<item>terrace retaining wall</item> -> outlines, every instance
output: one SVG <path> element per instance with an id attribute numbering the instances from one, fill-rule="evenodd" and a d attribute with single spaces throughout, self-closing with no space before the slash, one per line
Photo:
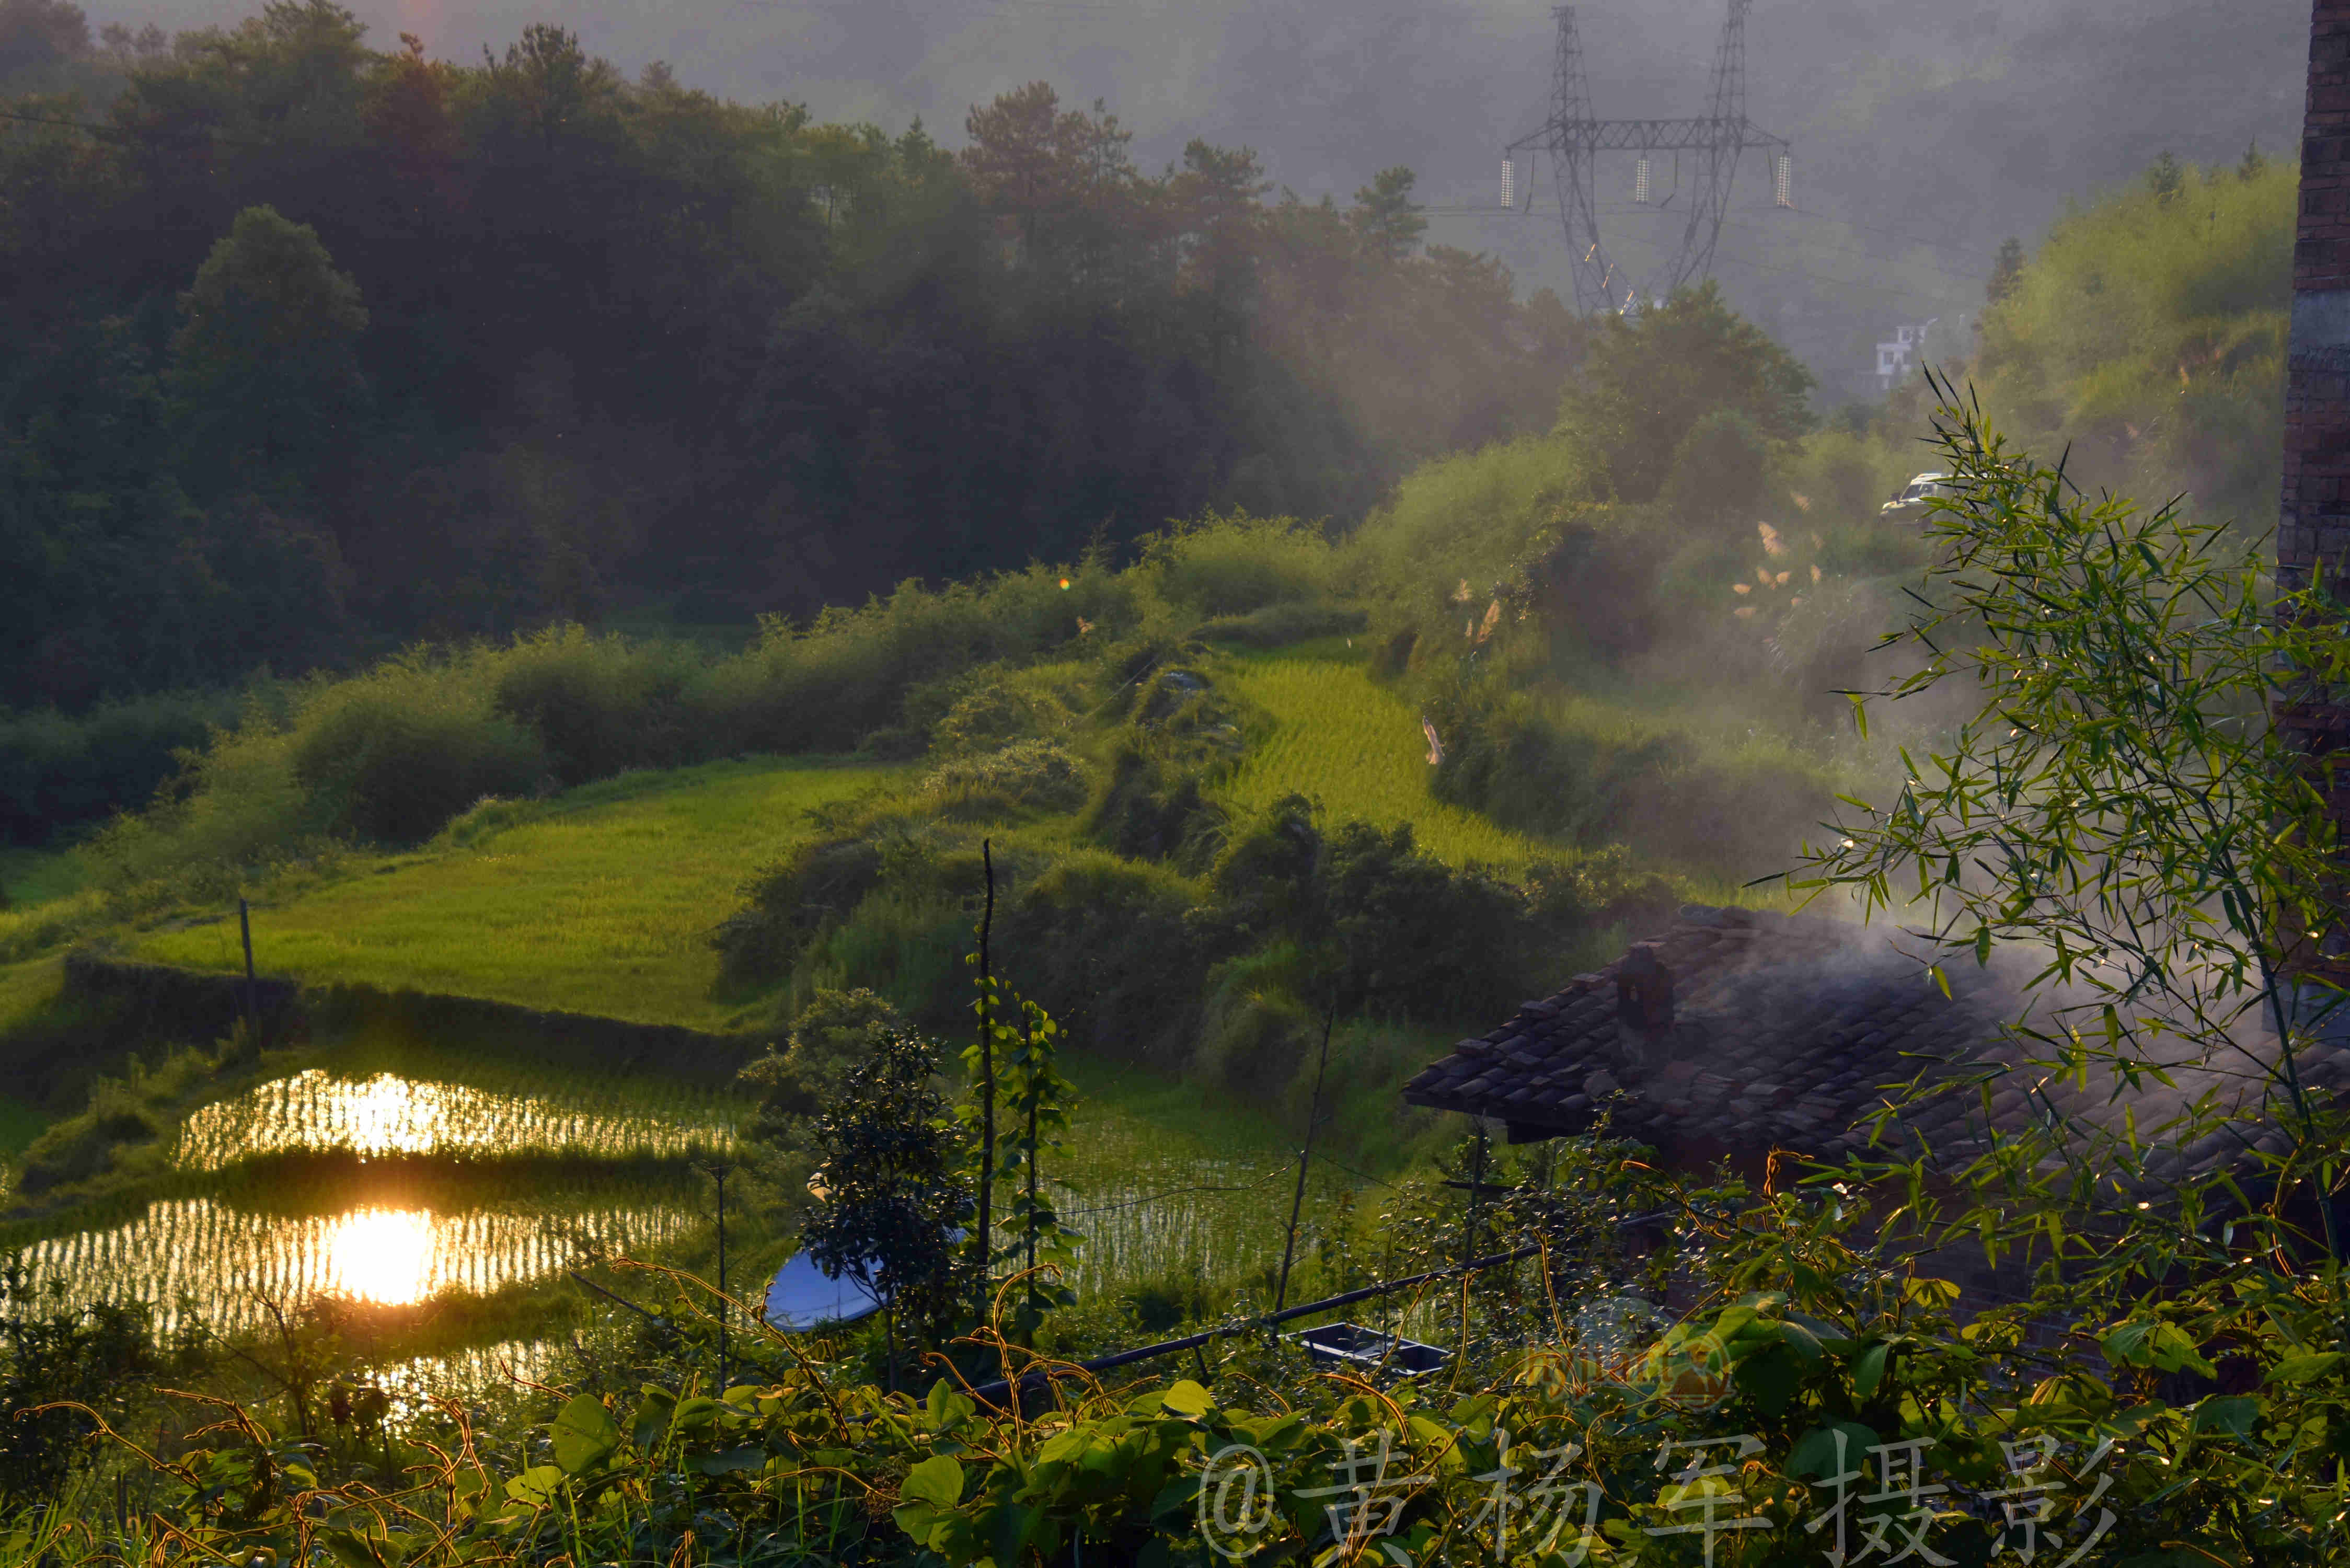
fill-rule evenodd
<path id="1" fill-rule="evenodd" d="M 343 1033 L 369 1024 L 385 1025 L 436 1044 L 563 1065 L 723 1084 L 764 1043 L 757 1037 L 712 1033 L 683 1027 L 531 1008 L 487 999 L 347 983 L 311 987 L 283 977 L 255 981 L 256 1002 L 265 1039 L 280 1042 L 320 1033 Z M 66 993 L 115 1010 L 124 1024 L 161 1039 L 207 1041 L 225 1036 L 244 1013 L 244 977 L 75 954 L 66 961 Z"/>

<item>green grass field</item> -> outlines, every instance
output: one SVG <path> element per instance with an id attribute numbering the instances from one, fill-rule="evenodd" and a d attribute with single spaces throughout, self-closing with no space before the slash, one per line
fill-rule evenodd
<path id="1" fill-rule="evenodd" d="M 0 890 L 8 905 L 29 906 L 61 898 L 81 889 L 86 870 L 79 860 L 68 852 L 0 847 Z"/>
<path id="2" fill-rule="evenodd" d="M 536 1007 L 715 1029 L 732 1026 L 740 1014 L 711 995 L 719 968 L 707 934 L 739 904 L 741 886 L 808 830 L 805 811 L 901 776 L 902 770 L 772 760 L 708 764 L 665 774 L 629 775 L 572 791 L 537 814 L 464 846 L 438 846 L 383 860 L 282 904 L 262 903 L 252 911 L 257 962 L 270 973 L 476 996 Z M 234 970 L 242 962 L 232 916 L 213 923 L 144 934 L 133 945 L 136 958 L 202 969 Z"/>
<path id="3" fill-rule="evenodd" d="M 1539 857 L 1571 859 L 1573 851 L 1496 825 L 1475 813 L 1438 802 L 1430 795 L 1426 742 L 1417 711 L 1370 677 L 1363 654 L 1331 646 L 1236 657 L 1222 679 L 1232 691 L 1274 715 L 1276 732 L 1252 746 L 1222 793 L 1234 805 L 1259 809 L 1294 791 L 1319 799 L 1338 817 L 1355 817 L 1386 826 L 1409 820 L 1420 846 L 1454 866 L 1473 860 L 1516 868 Z"/>

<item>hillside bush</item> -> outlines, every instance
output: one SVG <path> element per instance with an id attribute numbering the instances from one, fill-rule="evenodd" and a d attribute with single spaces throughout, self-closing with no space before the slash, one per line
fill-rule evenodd
<path id="1" fill-rule="evenodd" d="M 292 738 L 290 759 L 294 781 L 307 795 L 316 818 L 328 832 L 364 840 L 401 845 L 424 841 L 463 809 L 485 796 L 531 793 L 548 774 L 549 757 L 539 739 L 522 724 L 497 713 L 486 681 L 412 663 L 393 663 L 361 680 L 328 686 L 302 708 Z"/>
<path id="2" fill-rule="evenodd" d="M 739 1072 L 737 1083 L 758 1098 L 749 1135 L 760 1142 L 802 1151 L 814 1147 L 814 1121 L 843 1091 L 850 1073 L 869 1056 L 880 1036 L 907 1027 L 903 1018 L 894 1007 L 869 989 L 847 991 L 819 990 L 792 1020 L 788 1034 L 779 1049 L 775 1044 Z"/>
<path id="3" fill-rule="evenodd" d="M 1141 573 L 1159 599 L 1181 613 L 1203 618 L 1243 617 L 1276 604 L 1319 599 L 1329 591 L 1335 576 L 1333 546 L 1318 527 L 1289 518 L 1259 518 L 1234 512 L 1180 525 L 1140 542 Z"/>
<path id="4" fill-rule="evenodd" d="M 1027 809 L 1056 813 L 1074 811 L 1087 801 L 1090 787 L 1084 766 L 1066 747 L 1047 740 L 1024 740 L 989 753 L 950 759 L 927 775 L 922 787 L 954 803 L 962 815 L 971 815 L 983 804 L 1014 810 Z"/>
<path id="5" fill-rule="evenodd" d="M 48 709 L 0 714 L 0 843 L 37 846 L 147 804 L 181 770 L 180 753 L 202 747 L 212 732 L 235 723 L 244 699 L 230 690 L 161 692 L 103 704 L 71 717 Z"/>
<path id="6" fill-rule="evenodd" d="M 666 767 L 715 753 L 712 737 L 697 734 L 681 698 L 700 671 L 692 649 L 679 644 L 629 642 L 617 637 L 595 637 L 577 626 L 567 625 L 521 639 L 495 658 L 494 709 L 536 738 L 553 776 L 567 787 L 633 769 Z"/>
<path id="7" fill-rule="evenodd" d="M 1824 815 L 1835 791 L 1832 775 L 1771 734 L 1730 742 L 1674 727 L 1640 725 L 1593 705 L 1551 702 L 1524 691 L 1471 691 L 1443 708 L 1440 724 L 1448 738 L 1446 754 L 1430 783 L 1435 797 L 1484 813 L 1500 822 L 1595 849 L 1617 841 L 1644 855 L 1763 871 Z"/>

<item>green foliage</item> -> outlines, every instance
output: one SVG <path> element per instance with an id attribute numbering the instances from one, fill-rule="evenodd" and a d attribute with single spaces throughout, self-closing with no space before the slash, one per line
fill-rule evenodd
<path id="1" fill-rule="evenodd" d="M 1679 726 L 1647 722 L 1613 706 L 1474 687 L 1430 706 L 1447 751 L 1430 783 L 1431 794 L 1503 823 L 1596 850 L 1617 844 L 1646 858 L 1727 866 L 1765 865 L 1787 849 L 1831 803 L 1838 779 L 1782 742 L 1739 738 L 1728 743 Z"/>
<path id="2" fill-rule="evenodd" d="M 970 1220 L 971 1199 L 944 1099 L 931 1083 L 939 1067 L 937 1047 L 917 1035 L 900 1031 L 877 1035 L 866 1058 L 849 1072 L 839 1096 L 816 1119 L 816 1142 L 821 1159 L 811 1185 L 824 1196 L 802 1231 L 802 1245 L 829 1277 L 848 1276 L 885 1303 L 893 1323 L 912 1325 L 936 1335 L 959 1307 L 962 1286 L 951 1232 Z"/>
<path id="3" fill-rule="evenodd" d="M 19 1255 L 0 1252 L 0 1406 L 11 1417 L 0 1426 L 0 1521 L 16 1508 L 54 1498 L 62 1490 L 69 1473 L 94 1457 L 87 1443 L 107 1420 L 120 1421 L 141 1395 L 140 1383 L 162 1370 L 148 1313 L 137 1307 L 107 1303 L 87 1313 L 67 1310 L 58 1300 L 63 1282 L 48 1298 L 35 1288 Z"/>
<path id="4" fill-rule="evenodd" d="M 0 267 L 25 283 L 0 382 L 0 446 L 13 505 L 0 534 L 9 645 L 0 703 L 67 707 L 271 667 L 296 675 L 418 639 L 497 638 L 608 612 L 705 628 L 862 600 L 910 577 L 964 577 L 1129 543 L 1167 519 L 1225 509 L 1353 517 L 1415 458 L 1542 423 L 1572 359 L 1573 322 L 1488 257 L 1418 245 L 1407 170 L 1385 171 L 1353 207 L 1274 201 L 1254 153 L 1195 142 L 1163 173 L 1138 169 L 1115 117 L 1030 82 L 971 109 L 960 155 L 915 125 L 895 134 L 687 90 L 664 67 L 630 81 L 565 28 L 539 23 L 469 66 L 369 38 L 348 10 L 304 0 L 167 46 L 124 34 L 103 53 L 56 41 L 88 31 L 12 14 L 9 50 L 37 98 L 0 150 L 11 219 L 0 227 Z M 204 161 L 167 154 L 194 126 L 210 140 Z"/>
<path id="5" fill-rule="evenodd" d="M 100 823 L 120 809 L 142 807 L 179 770 L 178 753 L 201 748 L 213 730 L 231 726 L 239 716 L 241 701 L 230 691 L 169 691 L 99 705 L 76 717 L 44 709 L 0 716 L 0 841 L 36 845 Z"/>
<path id="6" fill-rule="evenodd" d="M 546 753 L 549 769 L 559 782 L 569 786 L 638 768 L 673 766 L 688 757 L 708 753 L 689 733 L 696 718 L 683 701 L 689 686 L 702 673 L 686 650 L 672 644 L 632 644 L 614 637 L 595 638 L 577 626 L 565 626 L 521 639 L 496 661 L 494 703 L 496 711 L 529 732 Z"/>
<path id="7" fill-rule="evenodd" d="M 1061 1027 L 1044 1008 L 1013 992 L 993 976 L 974 977 L 980 992 L 973 1005 L 981 1036 L 962 1052 L 970 1092 L 956 1108 L 972 1166 L 972 1182 L 992 1192 L 983 1234 L 973 1238 L 972 1251 L 982 1268 L 982 1286 L 993 1295 L 998 1264 L 1010 1264 L 1021 1301 L 1013 1320 L 1013 1338 L 1031 1345 L 1048 1309 L 1073 1305 L 1076 1295 L 1063 1281 L 1062 1271 L 1073 1258 L 1077 1234 L 1061 1224 L 1053 1191 L 1045 1186 L 1045 1154 L 1060 1152 L 1076 1091 L 1055 1067 Z M 1066 1191 L 1066 1181 L 1055 1179 L 1053 1187 Z M 975 969 L 979 955 L 974 951 L 966 960 Z M 997 1303 L 984 1303 L 993 1315 Z"/>
<path id="8" fill-rule="evenodd" d="M 1755 421 L 1742 410 L 1719 408 L 1697 419 L 1676 446 L 1659 499 L 1667 514 L 1694 529 L 1715 534 L 1746 532 L 1763 496 L 1770 451 Z"/>
<path id="9" fill-rule="evenodd" d="M 990 753 L 949 760 L 925 777 L 923 788 L 951 800 L 959 812 L 974 815 L 990 805 L 1057 813 L 1071 812 L 1086 801 L 1090 786 L 1081 763 L 1066 748 L 1051 741 L 1021 741 Z"/>
<path id="10" fill-rule="evenodd" d="M 354 348 L 369 320 L 356 281 L 336 268 L 313 227 L 287 221 L 272 207 L 246 207 L 213 247 L 179 302 L 184 322 L 172 339 L 170 379 L 175 394 L 189 408 L 185 429 L 203 467 L 228 475 L 250 469 L 274 477 L 279 469 L 304 475 L 321 460 L 328 437 L 347 424 L 363 393 Z"/>
<path id="11" fill-rule="evenodd" d="M 415 844 L 430 837 L 460 812 L 484 797 L 528 794 L 546 771 L 546 755 L 535 734 L 495 712 L 479 681 L 452 681 L 426 665 L 395 662 L 362 680 L 327 688 L 303 708 L 290 746 L 290 772 L 319 828 L 340 836 L 388 844 Z"/>
<path id="12" fill-rule="evenodd" d="M 2274 507 L 2298 171 L 2291 162 L 2242 170 L 2197 170 L 2171 161 L 2151 170 L 2145 184 L 2074 210 L 2056 224 L 2025 267 L 2006 275 L 2006 293 L 1984 317 L 1977 375 L 1984 407 L 2028 447 L 2047 452 L 2068 447 L 2067 472 L 2082 485 L 2168 496 L 2185 491 L 2198 516 L 2249 523 Z"/>
<path id="13" fill-rule="evenodd" d="M 1660 306 L 1629 317 L 1608 315 L 1589 346 L 1582 374 L 1561 403 L 1559 431 L 1596 455 L 1616 494 L 1629 502 L 1654 499 L 1668 479 L 1682 443 L 1706 415 L 1722 410 L 1742 413 L 1767 443 L 1789 443 L 1805 432 L 1813 421 L 1805 401 L 1814 381 L 1803 367 L 1758 328 L 1731 313 L 1711 284 L 1677 293 Z"/>
<path id="14" fill-rule="evenodd" d="M 783 1050 L 771 1047 L 742 1069 L 737 1082 L 757 1096 L 758 1107 L 749 1131 L 754 1139 L 795 1148 L 813 1147 L 816 1120 L 844 1094 L 850 1074 L 875 1054 L 882 1036 L 905 1030 L 905 1023 L 894 1007 L 868 989 L 847 992 L 819 991 L 794 1020 Z"/>
<path id="15" fill-rule="evenodd" d="M 1141 541 L 1141 561 L 1159 597 L 1175 609 L 1205 618 L 1245 616 L 1274 605 L 1315 599 L 1327 591 L 1333 575 L 1333 549 L 1319 529 L 1289 517 L 1261 518 L 1239 512 L 1221 516 L 1213 514 Z"/>

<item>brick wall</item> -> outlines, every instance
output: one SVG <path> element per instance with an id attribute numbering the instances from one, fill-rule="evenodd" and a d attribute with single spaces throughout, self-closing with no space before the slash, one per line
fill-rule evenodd
<path id="1" fill-rule="evenodd" d="M 2276 564 L 2280 587 L 2301 587 L 2322 567 L 2324 581 L 2350 596 L 2350 0 L 2314 0 L 2303 144 Z M 2338 764 L 2350 746 L 2350 708 L 2335 694 L 2302 693 L 2277 712 L 2278 722 L 2313 756 Z M 2316 950 L 2303 946 L 2293 966 L 2336 981 L 2350 980 L 2350 957 L 2338 932 Z M 2335 814 L 2350 840 L 2350 794 L 2335 793 Z M 2330 785 L 2337 793 L 2343 781 L 2337 774 Z"/>

